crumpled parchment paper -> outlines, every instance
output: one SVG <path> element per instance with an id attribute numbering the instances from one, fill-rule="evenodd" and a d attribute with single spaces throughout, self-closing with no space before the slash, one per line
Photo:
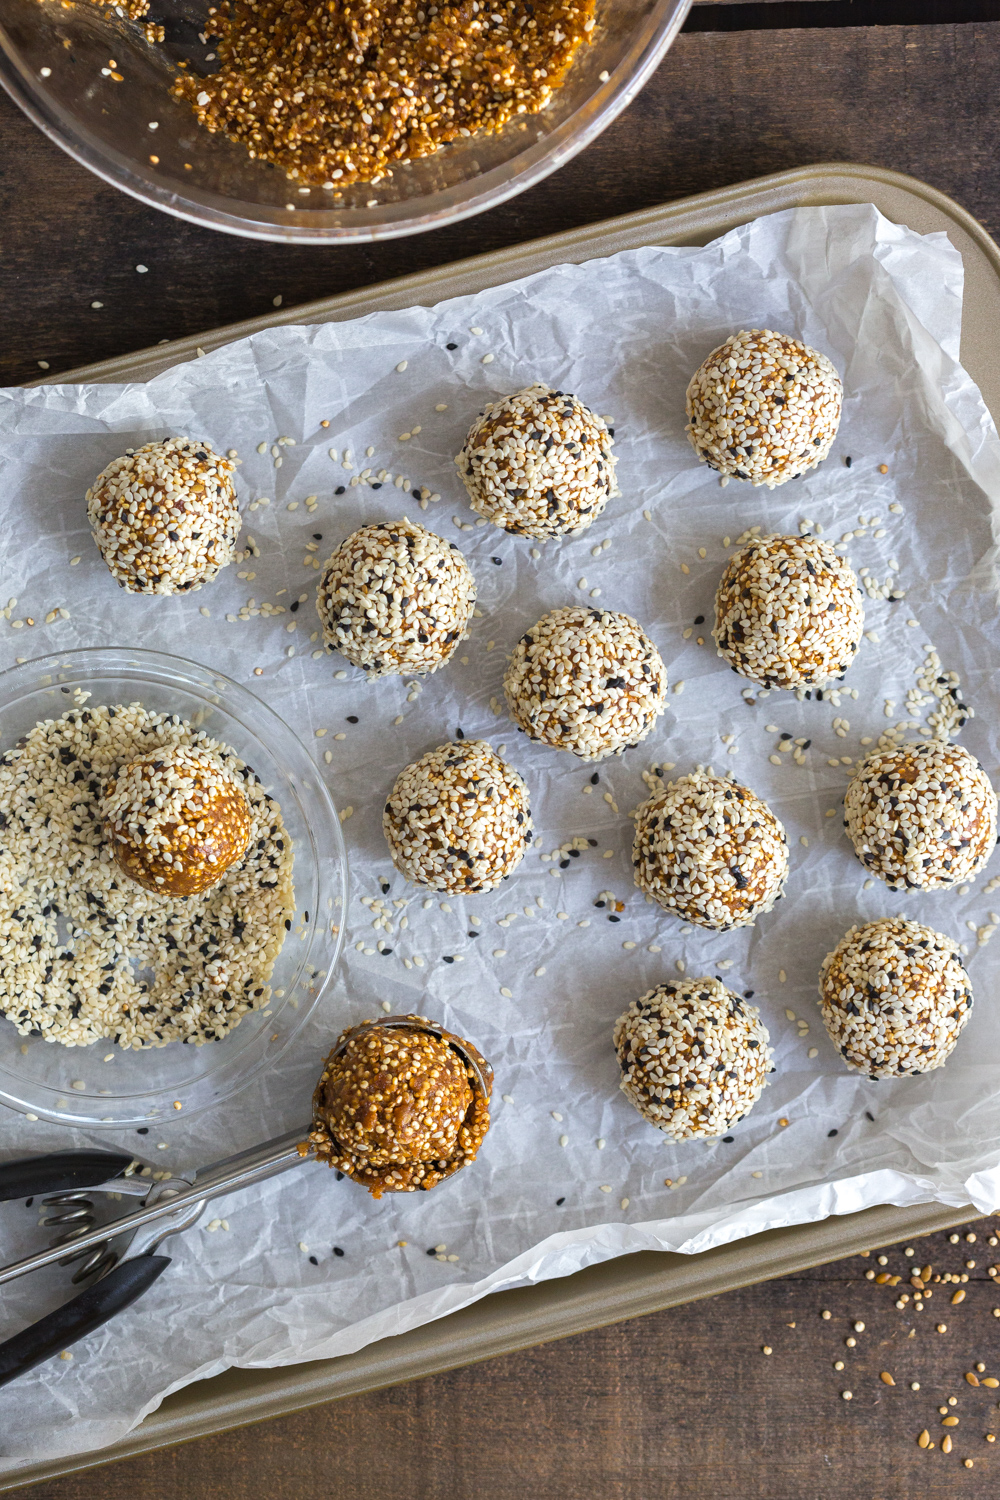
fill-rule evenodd
<path id="1" fill-rule="evenodd" d="M 976 713 L 961 737 L 997 779 L 1000 631 L 993 585 L 993 517 L 1000 490 L 1000 443 L 980 394 L 958 361 L 963 265 L 944 234 L 919 236 L 862 205 L 789 210 L 733 231 L 702 249 L 649 248 L 578 266 L 565 265 L 473 297 L 326 326 L 271 329 L 141 384 L 0 391 L 0 478 L 5 526 L 0 593 L 18 602 L 0 628 L 2 661 L 88 644 L 141 643 L 209 663 L 265 696 L 313 749 L 345 820 L 353 887 L 345 961 L 305 1033 L 273 1074 L 216 1112 L 138 1140 L 154 1166 L 183 1172 L 305 1121 L 320 1057 L 344 1022 L 413 1008 L 474 1039 L 496 1067 L 494 1124 L 478 1164 L 430 1194 L 373 1200 L 314 1164 L 212 1206 L 201 1226 L 166 1244 L 174 1264 L 136 1308 L 3 1392 L 0 1473 L 43 1457 L 96 1449 L 124 1435 L 170 1391 L 232 1365 L 274 1365 L 340 1354 L 439 1317 L 499 1288 L 567 1274 L 596 1261 L 646 1248 L 695 1252 L 768 1228 L 889 1202 L 1000 1205 L 1000 1021 L 995 994 L 1000 945 L 979 944 L 974 929 L 991 928 L 990 866 L 968 890 L 914 896 L 871 884 L 842 834 L 840 804 L 852 759 L 892 724 L 924 725 L 941 703 L 917 684 L 955 670 Z M 836 701 L 773 693 L 750 704 L 710 642 L 711 600 L 726 557 L 745 528 L 796 532 L 804 520 L 845 545 L 853 564 L 906 597 L 867 602 L 866 639 Z M 337 656 L 316 656 L 312 539 L 320 560 L 357 524 L 409 514 L 460 544 L 478 578 L 480 614 L 453 664 L 412 691 L 409 678 L 367 683 Z M 633 890 L 629 812 L 648 794 L 641 772 L 666 760 L 681 775 L 700 763 L 735 773 L 770 802 L 790 834 L 789 896 L 756 927 L 720 936 L 682 927 Z M 610 1028 L 621 1009 L 683 964 L 689 974 L 716 973 L 761 1006 L 778 1064 L 762 1100 L 725 1143 L 672 1146 L 620 1096 Z M 187 599 L 132 597 L 116 589 L 88 535 L 83 494 L 96 473 L 127 446 L 178 432 L 239 449 L 244 533 L 259 551 Z M 598 769 L 527 742 L 499 711 L 505 652 L 545 609 L 590 598 L 635 615 L 660 648 L 672 683 L 666 712 L 645 744 Z M 948 1067 L 925 1077 L 873 1084 L 845 1071 L 819 1020 L 815 983 L 822 958 L 853 921 L 903 911 L 965 942 L 977 1003 Z M 845 415 L 831 458 L 817 471 L 772 492 L 720 480 L 696 461 L 684 435 L 684 388 L 695 366 L 734 328 L 783 329 L 828 353 L 845 378 Z M 621 492 L 588 533 L 537 547 L 476 523 L 451 461 L 482 402 L 541 378 L 615 419 Z M 399 768 L 458 730 L 506 749 L 531 786 L 537 845 L 499 892 L 445 903 L 407 886 L 391 867 L 380 831 L 381 804 Z M 2 1299 L 4 1336 L 65 1298 L 65 1272 L 18 1281 Z M 5 1158 L 74 1144 L 70 1131 L 3 1113 L 0 1148 Z M 6 1204 L 0 1218 L 3 1260 L 41 1245 L 34 1212 Z M 286 614 L 230 622 L 249 599 L 286 606 Z M 801 767 L 775 748 L 780 731 L 811 742 Z M 63 606 L 70 618 L 14 630 L 12 621 Z M 420 510 L 415 488 L 442 496 Z"/>

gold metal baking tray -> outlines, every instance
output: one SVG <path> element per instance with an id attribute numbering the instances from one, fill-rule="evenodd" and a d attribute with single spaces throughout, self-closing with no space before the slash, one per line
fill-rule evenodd
<path id="1" fill-rule="evenodd" d="M 174 1393 L 126 1439 L 102 1451 L 35 1464 L 0 1481 L 0 1493 L 121 1458 L 487 1358 L 791 1272 L 904 1238 L 912 1239 L 970 1219 L 976 1211 L 933 1204 L 909 1208 L 880 1207 L 816 1223 L 774 1230 L 694 1256 L 646 1252 L 618 1258 L 567 1277 L 493 1295 L 460 1312 L 340 1358 L 265 1370 L 232 1370 Z M 920 232 L 945 231 L 962 254 L 965 270 L 962 357 L 995 416 L 1000 410 L 1000 371 L 996 332 L 1000 327 L 1000 249 L 974 218 L 942 193 L 914 179 L 889 171 L 850 164 L 832 164 L 781 173 L 299 307 L 61 374 L 57 383 L 141 381 L 205 351 L 273 325 L 344 320 L 379 310 L 430 304 L 512 280 L 556 264 L 600 257 L 648 244 L 699 245 L 757 216 L 800 205 L 872 202 L 890 219 Z"/>

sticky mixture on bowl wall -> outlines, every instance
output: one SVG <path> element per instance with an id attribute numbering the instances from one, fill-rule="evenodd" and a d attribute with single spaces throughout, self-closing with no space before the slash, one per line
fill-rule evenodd
<path id="1" fill-rule="evenodd" d="M 481 132 L 496 133 L 518 114 L 538 114 L 561 86 L 581 44 L 593 36 L 595 0 L 506 0 L 506 4 L 472 0 L 439 6 L 416 0 L 314 5 L 302 0 L 242 0 L 209 8 L 203 35 L 218 54 L 219 70 L 206 77 L 180 70 L 172 92 L 192 105 L 200 125 L 246 147 L 251 157 L 276 164 L 293 182 L 337 191 L 352 182 L 379 182 L 398 164 L 431 155 L 448 142 Z M 148 0 L 124 0 L 128 16 L 140 22 L 149 12 Z"/>

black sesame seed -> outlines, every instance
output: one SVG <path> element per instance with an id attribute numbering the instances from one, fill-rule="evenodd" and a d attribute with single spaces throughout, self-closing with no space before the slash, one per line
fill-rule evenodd
<path id="1" fill-rule="evenodd" d="M 149 1131 L 148 1127 L 139 1127 L 137 1130 L 137 1134 L 142 1135 L 148 1135 Z"/>
<path id="2" fill-rule="evenodd" d="M 446 349 L 450 351 L 454 351 L 459 346 L 455 343 L 451 342 L 446 344 Z M 428 1253 L 433 1253 L 432 1251 Z"/>
<path id="3" fill-rule="evenodd" d="M 590 779 L 590 784 L 595 785 L 599 784 L 600 778 L 598 772 L 594 772 Z"/>
<path id="4" fill-rule="evenodd" d="M 338 496 L 343 494 L 347 491 L 345 486 L 340 486 L 335 489 L 334 493 Z"/>
<path id="5" fill-rule="evenodd" d="M 341 1247 L 337 1246 L 333 1246 L 333 1253 L 336 1257 L 341 1258 L 345 1256 L 345 1251 Z"/>
<path id="6" fill-rule="evenodd" d="M 310 1254 L 309 1259 L 310 1263 L 315 1266 L 318 1266 L 318 1261 L 316 1257 Z"/>
<path id="7" fill-rule="evenodd" d="M 700 615 L 694 618 L 694 625 L 699 625 L 703 624 L 705 619 L 704 615 Z"/>
<path id="8" fill-rule="evenodd" d="M 828 1138 L 832 1138 L 837 1136 L 839 1131 L 835 1128 L 828 1131 Z"/>
<path id="9" fill-rule="evenodd" d="M 556 1200 L 556 1206 L 561 1206 L 566 1202 L 565 1197 L 561 1197 Z"/>
<path id="10" fill-rule="evenodd" d="M 353 724 L 357 724 L 359 721 L 359 717 L 356 715 L 350 715 L 346 717 L 346 722 Z"/>

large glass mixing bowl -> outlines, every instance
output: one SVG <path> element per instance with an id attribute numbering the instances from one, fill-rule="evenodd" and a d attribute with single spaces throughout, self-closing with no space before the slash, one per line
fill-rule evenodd
<path id="1" fill-rule="evenodd" d="M 22 1112 L 64 1124 L 94 1128 L 144 1124 L 157 1117 L 175 1118 L 175 1100 L 189 1117 L 234 1095 L 283 1054 L 327 995 L 341 951 L 347 900 L 347 858 L 336 809 L 312 758 L 283 719 L 247 689 L 202 665 L 149 650 L 97 647 L 35 659 L 0 674 L 0 754 L 40 720 L 56 717 L 74 706 L 74 689 L 89 693 L 89 705 L 139 702 L 150 711 L 175 713 L 235 748 L 278 802 L 292 843 L 296 915 L 272 973 L 273 997 L 266 1010 L 249 1012 L 226 1038 L 199 1046 L 176 1043 L 131 1052 L 106 1041 L 72 1048 L 21 1035 L 10 1021 L 0 1015 L 0 1101 Z"/>
<path id="2" fill-rule="evenodd" d="M 57 0 L 4 0 L 0 8 L 0 82 L 35 123 L 63 149 L 102 178 L 147 203 L 195 223 L 247 237 L 298 243 L 349 242 L 400 236 L 437 227 L 489 209 L 542 180 L 593 140 L 636 96 L 679 32 L 692 0 L 598 0 L 593 43 L 580 49 L 565 83 L 542 113 L 518 118 L 499 134 L 462 139 L 429 157 L 400 166 L 383 183 L 348 186 L 336 206 L 322 207 L 323 189 L 302 196 L 281 171 L 250 159 L 245 149 L 199 127 L 189 106 L 169 97 L 170 63 L 186 58 L 193 71 L 204 70 L 205 48 L 197 44 L 211 0 L 158 0 L 152 13 L 167 26 L 167 42 L 155 48 L 147 45 L 138 27 L 85 2 L 65 7 Z"/>

